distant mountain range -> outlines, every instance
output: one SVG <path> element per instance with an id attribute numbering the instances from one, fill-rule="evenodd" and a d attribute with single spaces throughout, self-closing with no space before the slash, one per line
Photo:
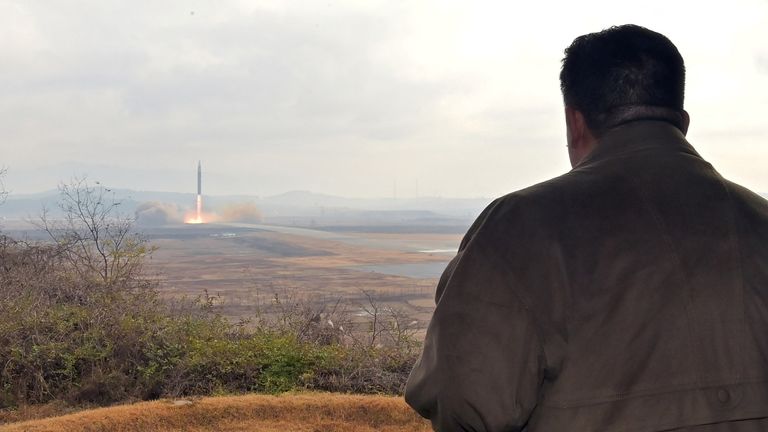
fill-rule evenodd
<path id="1" fill-rule="evenodd" d="M 488 198 L 451 198 L 429 197 L 407 198 L 349 198 L 305 191 L 291 191 L 279 195 L 264 197 L 244 195 L 204 196 L 203 205 L 205 211 L 214 214 L 227 214 L 230 220 L 251 222 L 254 218 L 267 223 L 303 226 L 320 226 L 341 229 L 357 226 L 423 226 L 454 227 L 456 232 L 463 232 L 487 205 L 492 201 Z M 184 216 L 195 208 L 195 194 L 185 193 L 113 189 L 108 193 L 121 203 L 120 211 L 131 216 L 137 215 L 139 224 L 152 225 L 181 222 Z M 36 218 L 44 207 L 49 209 L 53 218 L 61 214 L 58 208 L 59 193 L 55 190 L 32 194 L 10 194 L 0 208 L 0 220 Z M 247 215 L 247 219 L 237 219 L 239 215 Z M 768 198 L 768 194 L 761 195 Z"/>
<path id="2" fill-rule="evenodd" d="M 214 196 L 204 196 L 203 202 L 204 210 L 211 213 L 226 212 L 244 205 L 257 209 L 264 221 L 273 223 L 314 226 L 327 225 L 398 225 L 409 224 L 426 225 L 430 224 L 458 226 L 460 230 L 465 229 L 491 200 L 486 198 L 467 199 L 427 197 L 397 199 L 349 198 L 304 191 L 292 191 L 269 197 L 260 197 L 244 195 Z M 120 211 L 129 215 L 138 214 L 153 206 L 166 213 L 182 214 L 193 210 L 195 203 L 195 194 L 186 193 L 111 189 L 108 193 L 120 202 Z M 0 207 L 0 219 L 36 218 L 44 207 L 50 210 L 53 217 L 61 214 L 58 208 L 59 192 L 55 190 L 32 194 L 11 194 Z"/>

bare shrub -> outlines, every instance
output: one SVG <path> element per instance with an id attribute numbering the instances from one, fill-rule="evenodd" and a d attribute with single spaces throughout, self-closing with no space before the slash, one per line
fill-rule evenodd
<path id="1" fill-rule="evenodd" d="M 52 242 L 29 243 L 0 236 L 0 364 L 0 406 L 44 402 L 58 398 L 81 402 L 103 403 L 141 396 L 144 389 L 131 364 L 141 364 L 145 346 L 164 307 L 157 296 L 154 282 L 143 277 L 141 269 L 144 259 L 151 251 L 144 240 L 131 231 L 131 221 L 114 213 L 117 203 L 106 199 L 107 188 L 91 187 L 82 180 L 60 187 L 64 219 L 52 220 L 45 211 L 40 219 L 40 225 L 50 235 Z"/>
<path id="2" fill-rule="evenodd" d="M 84 179 L 75 179 L 70 183 L 59 184 L 60 200 L 58 205 L 63 214 L 63 219 L 53 218 L 49 210 L 45 208 L 35 224 L 47 233 L 52 241 L 61 248 L 61 254 L 80 280 L 95 281 L 105 286 L 109 286 L 117 282 L 123 283 L 134 280 L 141 275 L 144 261 L 153 251 L 146 239 L 133 230 L 134 219 L 119 212 L 120 201 L 116 200 L 111 190 L 98 183 L 91 185 Z"/>
<path id="3" fill-rule="evenodd" d="M 0 168 L 0 204 L 2 204 L 5 200 L 7 198 L 8 192 L 5 188 L 4 182 L 4 178 L 7 172 L 7 168 L 2 167 L 4 168 Z"/>

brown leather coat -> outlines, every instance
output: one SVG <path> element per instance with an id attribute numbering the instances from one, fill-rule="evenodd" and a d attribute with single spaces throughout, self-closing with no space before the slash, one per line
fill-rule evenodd
<path id="1" fill-rule="evenodd" d="M 485 210 L 466 235 L 458 253 L 438 283 L 436 308 L 428 329 L 422 356 L 410 375 L 405 394 L 407 402 L 441 431 L 495 431 L 570 432 L 604 431 L 643 432 L 674 430 L 703 432 L 768 431 L 768 291 L 768 201 L 722 177 L 690 147 L 680 130 L 663 121 L 633 121 L 609 131 L 588 158 L 567 174 L 496 200 Z"/>

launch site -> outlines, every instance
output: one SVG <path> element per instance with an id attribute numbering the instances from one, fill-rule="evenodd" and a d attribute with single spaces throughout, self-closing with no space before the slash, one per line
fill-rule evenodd
<path id="1" fill-rule="evenodd" d="M 351 313 L 364 315 L 365 302 L 374 299 L 384 307 L 396 309 L 412 318 L 411 325 L 422 335 L 434 307 L 434 289 L 437 279 L 456 252 L 462 237 L 474 218 L 490 200 L 485 199 L 393 198 L 378 200 L 354 200 L 305 192 L 293 192 L 274 197 L 209 197 L 204 194 L 204 171 L 201 160 L 197 163 L 196 194 L 153 193 L 110 189 L 111 196 L 135 223 L 135 230 L 145 236 L 154 248 L 148 268 L 161 282 L 160 292 L 164 298 L 191 298 L 206 293 L 217 298 L 217 311 L 233 322 L 249 319 L 269 309 L 282 298 L 304 302 L 320 310 L 325 305 L 341 301 L 354 309 Z M 42 194 L 10 196 L 4 204 L 4 231 L 15 238 L 45 239 L 46 234 L 36 227 L 34 214 L 47 207 L 50 218 L 63 217 L 57 205 L 57 191 Z"/>

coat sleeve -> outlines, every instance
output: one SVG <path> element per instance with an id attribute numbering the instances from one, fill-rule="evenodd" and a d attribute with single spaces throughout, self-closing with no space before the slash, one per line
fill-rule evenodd
<path id="1" fill-rule="evenodd" d="M 434 429 L 439 432 L 462 431 L 519 431 L 523 429 L 536 405 L 543 376 L 544 354 L 530 313 L 517 295 L 514 277 L 494 251 L 492 242 L 472 241 L 464 245 L 445 271 L 438 285 L 436 308 L 428 328 L 421 356 L 410 375 L 405 390 L 405 399 L 419 414 L 431 420 Z"/>

